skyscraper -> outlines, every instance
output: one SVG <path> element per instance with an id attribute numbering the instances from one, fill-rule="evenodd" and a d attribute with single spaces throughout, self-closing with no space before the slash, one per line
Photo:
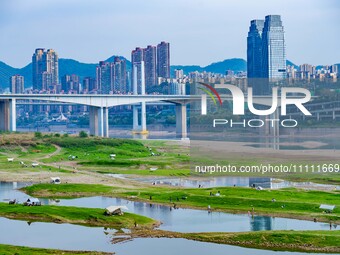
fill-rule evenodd
<path id="1" fill-rule="evenodd" d="M 269 87 L 286 78 L 286 61 L 285 50 L 284 29 L 282 25 L 281 17 L 278 15 L 267 15 L 264 20 L 253 20 L 251 21 L 247 39 L 247 66 L 248 86 L 253 87 L 253 92 L 256 96 L 270 93 Z"/>
<path id="2" fill-rule="evenodd" d="M 126 66 L 126 62 L 125 60 L 118 57 L 115 57 L 113 65 L 112 64 L 113 72 L 112 70 L 113 76 L 113 92 L 116 93 L 121 94 L 125 94 L 127 91 L 127 77 Z"/>
<path id="3" fill-rule="evenodd" d="M 136 47 L 131 53 L 132 72 L 132 83 L 133 85 L 135 81 L 133 80 L 137 79 L 137 91 L 139 95 L 141 92 L 142 75 L 141 70 L 141 62 L 144 61 L 144 49 L 140 48 L 141 47 Z M 134 73 L 137 72 L 136 74 Z"/>
<path id="4" fill-rule="evenodd" d="M 24 93 L 24 77 L 20 75 L 15 75 L 10 77 L 10 92 L 13 94 L 20 94 Z"/>
<path id="5" fill-rule="evenodd" d="M 111 78 L 113 74 L 112 72 L 111 63 L 103 61 L 100 61 L 98 66 L 96 68 L 96 81 L 98 88 L 98 93 L 101 94 L 110 94 L 110 92 L 112 92 L 113 87 L 112 80 Z"/>
<path id="6" fill-rule="evenodd" d="M 283 27 L 280 15 L 269 15 L 265 17 L 264 26 L 262 36 L 262 63 L 263 77 L 269 79 L 269 82 L 276 82 L 282 80 L 286 78 L 286 55 L 284 33 L 284 27 Z"/>
<path id="7" fill-rule="evenodd" d="M 74 74 L 70 75 L 64 75 L 61 80 L 61 88 L 63 91 L 63 92 L 67 94 L 68 93 L 76 94 L 80 93 L 80 89 L 79 76 Z"/>
<path id="8" fill-rule="evenodd" d="M 116 57 L 113 62 L 100 61 L 98 66 L 96 68 L 96 80 L 98 91 L 98 93 L 103 94 L 123 94 L 127 92 L 127 85 L 126 64 L 125 60 L 118 57 Z"/>
<path id="9" fill-rule="evenodd" d="M 145 49 L 144 50 L 145 71 L 145 81 L 146 87 L 157 85 L 157 71 L 156 73 L 157 68 L 156 64 L 157 62 L 156 55 L 157 57 L 156 51 L 156 47 L 150 45 Z"/>
<path id="10" fill-rule="evenodd" d="M 170 43 L 162 42 L 156 46 L 158 47 L 149 45 L 147 48 L 143 48 L 137 47 L 131 53 L 131 62 L 133 67 L 132 70 L 132 84 L 134 83 L 134 79 L 137 78 L 137 87 L 138 93 L 141 93 L 141 83 L 142 77 L 141 70 L 143 65 L 145 67 L 144 72 L 146 89 L 147 88 L 154 85 L 159 85 L 159 78 L 167 79 L 170 78 Z M 134 74 L 136 69 L 137 75 Z M 144 62 L 144 65 L 141 64 Z"/>
<path id="11" fill-rule="evenodd" d="M 98 88 L 97 89 L 96 79 L 92 77 L 85 77 L 83 80 L 82 86 L 83 90 L 83 93 L 86 94 L 92 92 L 92 93 L 96 91 Z"/>
<path id="12" fill-rule="evenodd" d="M 248 78 L 258 78 L 262 77 L 262 33 L 264 26 L 264 20 L 252 20 L 250 26 L 247 39 L 247 74 Z"/>
<path id="13" fill-rule="evenodd" d="M 59 84 L 59 76 L 58 57 L 57 53 L 53 49 L 49 49 L 46 51 L 42 48 L 37 48 L 35 52 L 32 57 L 32 63 L 33 89 L 40 91 L 47 91 L 52 90 L 57 91 L 57 87 Z"/>
<path id="14" fill-rule="evenodd" d="M 158 77 L 165 78 L 170 78 L 170 44 L 164 41 L 157 45 L 157 73 Z"/>

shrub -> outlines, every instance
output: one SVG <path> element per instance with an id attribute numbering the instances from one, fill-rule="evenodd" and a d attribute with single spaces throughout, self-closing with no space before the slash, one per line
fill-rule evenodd
<path id="1" fill-rule="evenodd" d="M 83 131 L 80 131 L 79 133 L 79 137 L 83 138 L 87 138 L 88 136 L 87 132 Z"/>
<path id="2" fill-rule="evenodd" d="M 40 132 L 35 132 L 34 135 L 35 138 L 40 139 L 42 138 L 42 133 Z"/>

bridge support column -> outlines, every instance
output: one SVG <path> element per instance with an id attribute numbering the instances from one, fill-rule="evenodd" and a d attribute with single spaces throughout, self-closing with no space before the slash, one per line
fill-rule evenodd
<path id="1" fill-rule="evenodd" d="M 270 124 L 271 131 L 272 129 L 271 135 L 275 136 L 275 137 L 279 136 L 279 130 L 280 122 L 279 111 L 278 109 L 271 115 L 271 119 L 274 119 L 275 121 L 274 120 L 272 124 Z"/>
<path id="2" fill-rule="evenodd" d="M 134 105 L 133 108 L 133 130 L 136 131 L 138 130 L 139 123 L 138 112 L 138 106 Z"/>
<path id="3" fill-rule="evenodd" d="M 90 135 L 97 136 L 99 135 L 98 118 L 98 107 L 92 106 L 90 106 L 89 109 L 89 119 L 90 131 Z"/>
<path id="4" fill-rule="evenodd" d="M 146 104 L 147 103 L 143 102 L 141 104 L 141 131 L 142 135 L 144 133 L 148 133 L 146 125 Z"/>
<path id="5" fill-rule="evenodd" d="M 108 108 L 106 107 L 102 107 L 90 106 L 89 116 L 90 126 L 90 135 L 98 136 L 103 137 L 109 137 L 109 132 L 108 113 Z"/>
<path id="6" fill-rule="evenodd" d="M 143 102 L 139 104 L 141 105 L 140 106 L 136 105 L 133 106 L 133 133 L 140 134 L 148 134 L 146 120 L 146 104 L 147 103 Z M 140 117 L 139 115 L 139 106 L 141 109 Z M 139 125 L 139 116 L 141 120 L 141 125 Z"/>
<path id="7" fill-rule="evenodd" d="M 187 116 L 186 105 L 184 104 L 176 104 L 176 136 L 181 138 L 182 139 L 188 138 L 187 137 Z"/>
<path id="8" fill-rule="evenodd" d="M 261 116 L 261 120 L 264 122 L 264 126 L 260 128 L 259 127 L 260 134 L 266 136 L 272 136 L 276 137 L 279 136 L 279 128 L 280 124 L 279 109 L 276 110 L 276 111 L 267 117 L 268 116 Z M 273 121 L 268 121 L 267 119 L 271 119 Z"/>
<path id="9" fill-rule="evenodd" d="M 10 99 L 8 100 L 1 100 L 0 103 L 0 130 L 7 131 L 16 131 L 16 99 Z"/>

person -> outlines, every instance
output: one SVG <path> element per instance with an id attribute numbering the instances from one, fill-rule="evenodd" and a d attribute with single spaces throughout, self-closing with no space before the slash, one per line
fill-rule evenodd
<path id="1" fill-rule="evenodd" d="M 152 196 L 150 194 L 150 200 L 152 200 Z"/>

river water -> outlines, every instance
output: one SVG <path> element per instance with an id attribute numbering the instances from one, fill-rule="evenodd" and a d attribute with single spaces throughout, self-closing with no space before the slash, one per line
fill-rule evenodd
<path id="1" fill-rule="evenodd" d="M 113 252 L 124 255 L 137 254 L 173 254 L 177 251 L 187 255 L 196 254 L 238 254 L 274 254 L 270 251 L 248 249 L 232 246 L 196 242 L 183 239 L 151 238 L 140 239 L 116 244 L 111 243 L 115 230 L 98 227 L 87 227 L 68 224 L 42 223 L 37 222 L 29 223 L 22 221 L 0 218 L 0 230 L 6 229 L 6 234 L 0 234 L 0 243 L 45 248 L 53 248 L 73 250 L 84 250 Z M 69 206 L 75 206 L 99 208 L 104 208 L 110 205 L 126 205 L 131 212 L 150 217 L 159 220 L 163 223 L 159 229 L 182 232 L 229 232 L 271 230 L 329 230 L 329 225 L 324 223 L 316 223 L 308 221 L 260 216 L 250 217 L 246 215 L 238 215 L 214 212 L 209 214 L 207 211 L 186 209 L 171 209 L 167 206 L 151 205 L 147 203 L 133 202 L 123 199 L 103 197 L 87 197 L 89 198 L 63 199 L 59 201 L 47 199 L 41 199 L 42 203 Z M 28 183 L 8 183 L 0 182 L 0 202 L 15 198 L 22 202 L 27 199 L 27 195 L 16 189 L 28 185 Z M 302 254 L 300 253 L 274 252 L 278 254 Z"/>
<path id="2" fill-rule="evenodd" d="M 290 219 L 277 217 L 259 216 L 252 217 L 244 214 L 234 214 L 218 212 L 209 213 L 204 210 L 182 209 L 174 209 L 168 206 L 154 205 L 147 203 L 131 201 L 119 198 L 115 198 L 96 196 L 98 197 L 87 197 L 72 199 L 63 199 L 59 200 L 47 199 L 41 199 L 42 204 L 96 208 L 105 208 L 112 205 L 124 205 L 128 208 L 130 212 L 156 219 L 163 222 L 159 229 L 180 232 L 238 232 L 249 231 L 272 230 L 325 230 L 329 229 L 329 224 L 318 222 L 317 223 L 310 221 Z M 6 183 L 2 182 L 0 185 L 0 201 L 4 201 L 15 198 L 22 202 L 26 200 L 29 196 L 15 188 L 22 187 L 29 184 L 21 183 Z"/>

